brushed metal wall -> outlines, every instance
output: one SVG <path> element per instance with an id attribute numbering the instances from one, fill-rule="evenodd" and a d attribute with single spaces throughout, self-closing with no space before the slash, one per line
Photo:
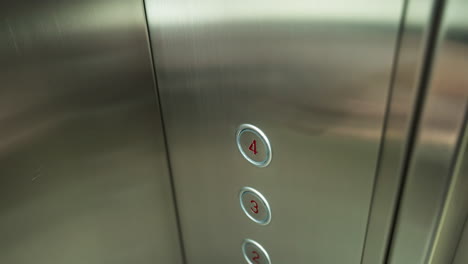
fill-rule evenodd
<path id="1" fill-rule="evenodd" d="M 72 1 L 49 0 L 31 1 L 3 1 L 0 5 L 0 257 L 0 263 L 22 264 L 125 263 L 181 263 L 181 258 L 169 175 L 157 99 L 154 93 L 153 69 L 151 64 L 143 2 L 138 0 L 94 0 Z"/>
<path id="2" fill-rule="evenodd" d="M 146 0 L 148 18 L 172 167 L 181 219 L 182 233 L 189 264 L 214 263 L 236 264 L 245 262 L 241 253 L 241 243 L 246 238 L 257 240 L 270 253 L 272 263 L 360 263 L 363 247 L 383 127 L 400 20 L 403 10 L 403 1 L 339 1 L 318 1 L 302 0 L 282 1 Z M 243 123 L 253 124 L 265 132 L 272 144 L 273 159 L 267 168 L 254 167 L 245 160 L 237 150 L 235 136 L 236 128 Z M 261 226 L 248 219 L 239 207 L 238 191 L 245 186 L 255 187 L 269 200 L 273 217 L 269 225 Z"/>

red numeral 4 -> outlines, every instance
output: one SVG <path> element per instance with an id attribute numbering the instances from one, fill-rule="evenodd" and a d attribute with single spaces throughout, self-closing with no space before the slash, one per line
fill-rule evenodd
<path id="1" fill-rule="evenodd" d="M 256 144 L 256 140 L 253 140 L 253 141 L 249 147 L 249 150 L 253 152 L 255 155 L 259 152 L 257 152 Z"/>

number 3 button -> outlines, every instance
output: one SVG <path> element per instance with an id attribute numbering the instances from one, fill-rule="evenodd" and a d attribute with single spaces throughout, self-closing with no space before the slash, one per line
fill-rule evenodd
<path id="1" fill-rule="evenodd" d="M 270 207 L 267 201 L 263 195 L 255 189 L 248 187 L 242 187 L 240 194 L 240 204 L 242 209 L 247 216 L 252 220 L 257 223 L 262 225 L 266 225 L 270 223 L 271 219 L 271 212 Z"/>
<path id="2" fill-rule="evenodd" d="M 257 242 L 250 239 L 246 239 L 242 245 L 242 250 L 245 260 L 250 264 L 271 264 L 270 258 L 268 254 L 264 248 Z"/>
<path id="3" fill-rule="evenodd" d="M 268 139 L 264 133 L 258 128 L 252 125 L 248 124 L 242 124 L 238 129 L 236 135 L 236 139 L 238 148 L 242 155 L 246 159 L 251 163 L 259 167 L 266 167 L 271 162 L 272 154 L 271 150 L 271 146 Z"/>

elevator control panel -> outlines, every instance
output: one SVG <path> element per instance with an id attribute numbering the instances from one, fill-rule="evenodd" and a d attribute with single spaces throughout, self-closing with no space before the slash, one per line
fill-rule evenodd
<path id="1" fill-rule="evenodd" d="M 248 217 L 255 222 L 261 225 L 267 225 L 271 220 L 271 212 L 270 207 L 266 199 L 261 193 L 254 189 L 250 187 L 243 187 L 239 195 L 241 208 Z"/>
<path id="2" fill-rule="evenodd" d="M 268 139 L 264 133 L 258 128 L 252 125 L 248 124 L 242 124 L 238 129 L 236 135 L 236 140 L 238 148 L 244 158 L 254 165 L 260 167 L 264 167 L 268 166 L 271 161 L 272 157 L 271 145 Z"/>
<path id="3" fill-rule="evenodd" d="M 253 125 L 247 124 L 243 124 L 239 126 L 236 135 L 236 142 L 239 150 L 245 159 L 255 166 L 262 168 L 268 166 L 271 161 L 272 157 L 271 145 L 267 137 L 260 129 Z M 268 202 L 260 192 L 251 187 L 243 187 L 240 191 L 239 196 L 240 206 L 243 211 L 251 220 L 260 225 L 268 225 L 271 220 L 271 210 Z M 271 264 L 270 257 L 264 248 L 256 241 L 249 239 L 245 239 L 242 245 L 242 253 L 248 264 Z"/>
<path id="4" fill-rule="evenodd" d="M 248 264 L 271 264 L 270 258 L 268 254 L 264 248 L 257 242 L 253 240 L 249 239 L 246 239 L 242 245 L 242 249 L 243 255 Z"/>

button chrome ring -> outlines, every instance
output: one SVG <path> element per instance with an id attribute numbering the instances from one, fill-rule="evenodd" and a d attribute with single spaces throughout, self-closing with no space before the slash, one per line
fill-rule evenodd
<path id="1" fill-rule="evenodd" d="M 259 251 L 260 251 L 263 256 L 265 257 L 265 261 L 261 262 L 261 264 L 271 264 L 271 260 L 269 255 L 262 245 L 261 245 L 257 242 L 251 239 L 245 239 L 242 245 L 242 252 L 245 259 L 249 264 L 255 264 L 257 263 L 253 263 L 248 256 L 246 249 L 248 245 L 251 245 Z"/>
<path id="2" fill-rule="evenodd" d="M 243 124 L 241 125 L 240 125 L 236 133 L 236 140 L 237 146 L 243 157 L 247 160 L 252 164 L 258 167 L 265 167 L 269 165 L 272 159 L 272 150 L 271 145 L 265 133 L 255 126 L 250 124 Z M 266 157 L 264 160 L 260 161 L 256 161 L 254 160 L 250 157 L 248 155 L 244 150 L 242 146 L 240 141 L 241 137 L 244 132 L 250 132 L 254 134 L 261 139 L 261 140 L 265 146 L 266 150 L 266 154 L 265 152 Z"/>
<path id="3" fill-rule="evenodd" d="M 258 224 L 263 225 L 268 225 L 271 221 L 272 217 L 271 208 L 268 202 L 264 196 L 258 191 L 253 188 L 249 187 L 242 187 L 239 193 L 239 200 L 241 208 L 248 217 L 253 221 Z M 250 193 L 257 197 L 263 205 L 266 215 L 265 219 L 259 219 L 255 218 L 252 214 L 250 214 L 248 209 L 250 209 L 251 208 L 246 208 L 243 202 L 243 195 L 247 193 Z"/>

